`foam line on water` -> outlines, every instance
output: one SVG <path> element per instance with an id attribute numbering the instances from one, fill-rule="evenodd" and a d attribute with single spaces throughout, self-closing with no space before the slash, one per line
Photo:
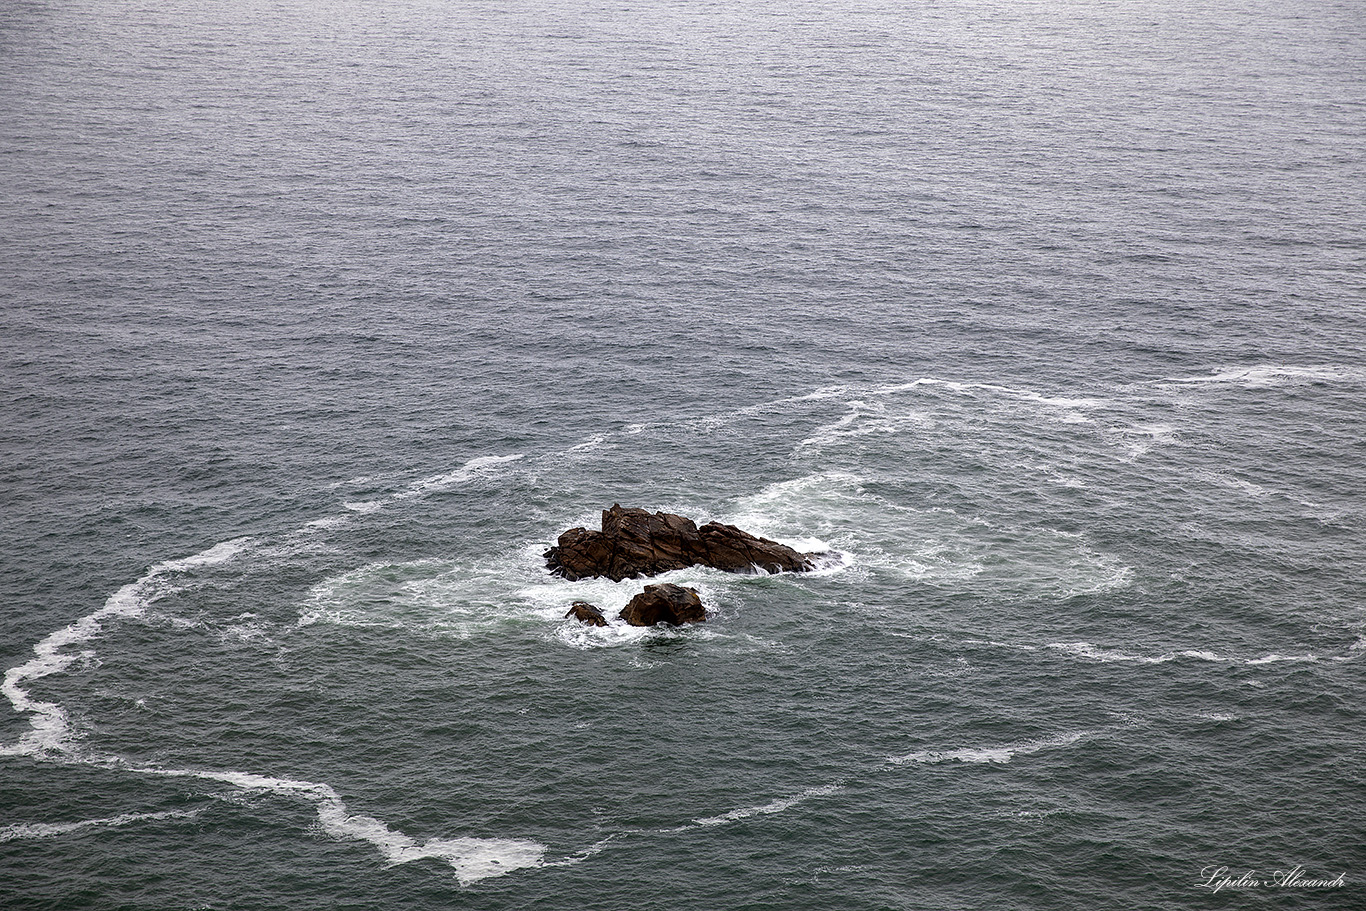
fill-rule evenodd
<path id="1" fill-rule="evenodd" d="M 404 490 L 392 496 L 389 500 L 396 501 L 410 499 L 446 489 L 466 482 L 496 467 L 523 459 L 523 453 L 498 456 L 483 456 L 470 459 L 460 468 L 450 472 L 430 476 L 413 482 Z"/>
<path id="2" fill-rule="evenodd" d="M 681 831 L 693 828 L 708 828 L 723 825 L 759 815 L 771 815 L 783 812 L 810 799 L 832 795 L 842 790 L 844 785 L 836 783 L 823 786 L 810 788 L 791 796 L 776 799 L 766 804 L 743 807 L 712 817 L 694 819 L 691 825 L 673 831 Z"/>
<path id="3" fill-rule="evenodd" d="M 998 746 L 977 747 L 952 750 L 920 750 L 897 756 L 888 757 L 887 762 L 889 766 L 898 766 L 910 763 L 921 764 L 936 764 L 948 762 L 974 763 L 1008 763 L 1017 756 L 1034 754 L 1042 751 L 1070 746 L 1092 736 L 1091 732 L 1082 731 L 1069 733 L 1042 739 Z"/>
<path id="4" fill-rule="evenodd" d="M 596 435 L 591 438 L 583 442 L 569 448 L 568 452 L 573 453 L 584 452 L 599 448 L 605 443 L 606 437 L 602 435 Z"/>
<path id="5" fill-rule="evenodd" d="M 229 561 L 255 544 L 251 538 L 238 538 L 222 542 L 193 555 L 156 564 L 144 576 L 118 589 L 101 608 L 51 633 L 33 647 L 34 657 L 25 663 L 7 670 L 0 690 L 18 713 L 27 715 L 31 727 L 17 743 L 0 747 L 0 755 L 37 755 L 72 752 L 74 737 L 66 712 L 57 703 L 34 700 L 24 684 L 65 671 L 78 659 L 93 660 L 93 651 L 71 653 L 68 649 L 94 640 L 109 622 L 144 616 L 149 605 L 175 590 L 167 577 L 180 573 Z"/>
<path id="6" fill-rule="evenodd" d="M 1090 412 L 1111 406 L 1108 401 L 1092 397 L 1072 395 L 1054 395 L 992 383 L 963 382 L 924 377 L 909 382 L 869 387 L 841 387 L 837 397 L 845 398 L 846 413 L 831 423 L 818 427 L 811 435 L 797 443 L 794 452 L 800 455 L 814 455 L 837 443 L 874 435 L 897 435 L 932 430 L 942 419 L 954 420 L 953 411 L 945 412 L 942 402 L 937 403 L 935 396 L 922 393 L 932 389 L 944 390 L 957 396 L 992 402 L 1010 402 L 1045 409 L 1050 419 L 1066 424 L 1093 424 Z M 897 398 L 913 392 L 923 394 L 913 398 Z M 907 402 L 923 402 L 923 407 L 908 407 Z"/>
<path id="7" fill-rule="evenodd" d="M 555 861 L 544 861 L 542 866 L 550 867 L 571 866 L 581 863 L 585 860 L 600 853 L 613 841 L 631 834 L 636 834 L 636 830 L 610 834 L 587 848 Z"/>
<path id="8" fill-rule="evenodd" d="M 1014 388 L 998 384 L 973 382 L 959 382 L 927 377 L 923 377 L 911 382 L 878 386 L 868 391 L 868 395 L 891 396 L 915 390 L 923 386 L 936 386 L 946 388 L 953 392 L 970 394 L 976 391 L 996 393 L 1029 402 L 1057 408 L 1070 409 L 1085 409 L 1105 407 L 1106 401 L 1090 397 L 1051 396 L 1031 390 Z"/>
<path id="9" fill-rule="evenodd" d="M 129 769 L 143 774 L 177 778 L 195 778 L 224 783 L 243 790 L 273 793 L 315 803 L 320 831 L 333 838 L 368 842 L 391 866 L 429 858 L 445 861 L 454 871 L 458 880 L 464 885 L 519 869 L 541 865 L 547 847 L 531 840 L 466 837 L 417 839 L 393 829 L 377 818 L 350 812 L 338 793 L 328 784 L 234 771 L 185 770 L 140 767 Z"/>
<path id="10" fill-rule="evenodd" d="M 173 819 L 190 819 L 200 815 L 202 809 L 192 810 L 121 814 L 117 816 L 62 823 L 38 823 L 16 824 L 0 828 L 0 842 L 14 840 L 58 837 L 91 829 L 112 828 L 144 822 L 152 822 Z"/>
<path id="11" fill-rule="evenodd" d="M 1216 367 L 1208 375 L 1166 378 L 1158 382 L 1191 385 L 1213 384 L 1240 385 L 1246 388 L 1262 388 L 1292 385 L 1329 384 L 1358 385 L 1366 382 L 1366 370 L 1342 365 L 1288 365 L 1265 364 L 1252 366 Z"/>
<path id="12" fill-rule="evenodd" d="M 1175 659 L 1176 655 L 1172 653 L 1156 656 L 1133 655 L 1115 650 L 1099 648 L 1087 642 L 1074 642 L 1070 643 L 1048 643 L 1045 647 L 1064 653 L 1102 663 L 1127 662 L 1142 664 L 1162 664 Z"/>
<path id="13" fill-rule="evenodd" d="M 374 513 L 400 502 L 417 499 L 470 481 L 477 477 L 488 474 L 498 467 L 523 459 L 525 454 L 515 454 L 480 456 L 469 459 L 458 469 L 428 476 L 411 482 L 404 488 L 388 495 L 366 500 L 345 500 L 341 505 L 347 512 L 363 515 Z M 324 518 L 307 523 L 303 529 L 314 529 L 332 527 L 342 524 L 347 520 L 344 515 Z M 340 486 L 350 486 L 370 481 L 369 476 L 338 484 L 329 485 L 329 489 L 335 489 Z M 589 448 L 589 444 L 581 444 L 579 448 Z M 600 437 L 589 443 L 601 442 Z"/>
<path id="14" fill-rule="evenodd" d="M 1322 661 L 1353 661 L 1360 650 L 1355 644 L 1346 650 L 1347 654 L 1322 656 L 1314 654 L 1296 655 L 1284 655 L 1277 653 L 1255 658 L 1232 658 L 1223 656 L 1208 650 L 1188 649 L 1154 656 L 1128 653 L 1118 650 L 1101 648 L 1086 642 L 1048 643 L 1046 648 L 1072 656 L 1099 663 L 1131 663 L 1143 665 L 1163 664 L 1182 658 L 1218 663 L 1242 664 L 1248 666 L 1258 666 L 1279 663 L 1310 663 Z"/>

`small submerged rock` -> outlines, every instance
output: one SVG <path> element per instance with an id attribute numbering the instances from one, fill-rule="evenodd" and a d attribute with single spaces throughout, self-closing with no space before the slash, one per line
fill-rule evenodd
<path id="1" fill-rule="evenodd" d="M 600 609 L 590 603 L 582 601 L 575 601 L 565 616 L 574 618 L 585 624 L 593 626 L 604 627 L 608 625 L 608 621 Z"/>
<path id="2" fill-rule="evenodd" d="M 816 568 L 819 554 L 798 552 L 782 544 L 749 534 L 734 526 L 711 521 L 700 528 L 690 519 L 672 514 L 616 505 L 603 512 L 600 532 L 581 527 L 567 530 L 544 555 L 550 571 L 572 581 L 601 576 L 617 581 L 629 578 L 649 577 L 699 564 L 729 572 L 805 572 Z"/>
<path id="3" fill-rule="evenodd" d="M 706 621 L 706 613 L 699 595 L 694 589 L 668 583 L 646 585 L 643 592 L 635 596 L 618 615 L 631 626 L 653 626 L 661 622 L 676 626 L 688 623 L 700 623 Z"/>

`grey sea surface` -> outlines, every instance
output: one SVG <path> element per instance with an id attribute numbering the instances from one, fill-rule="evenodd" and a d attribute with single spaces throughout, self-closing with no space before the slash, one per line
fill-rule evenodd
<path id="1" fill-rule="evenodd" d="M 0 660 L 0 907 L 18 909 L 695 909 L 1364 908 L 1363 670 L 1366 642 L 1366 8 L 1352 2 L 640 2 L 6 0 L 0 15 Z M 585 628 L 563 615 L 580 598 L 614 616 L 644 582 L 563 581 L 545 571 L 543 550 L 614 502 L 721 521 L 840 560 L 814 574 L 736 575 L 691 568 L 665 578 L 700 590 L 712 616 L 689 629 Z"/>

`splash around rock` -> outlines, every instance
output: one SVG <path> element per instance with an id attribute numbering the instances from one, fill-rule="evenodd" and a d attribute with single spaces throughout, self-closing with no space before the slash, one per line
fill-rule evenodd
<path id="1" fill-rule="evenodd" d="M 587 625 L 602 627 L 608 626 L 608 622 L 605 616 L 597 606 L 585 601 L 575 601 L 565 615 L 566 619 L 572 617 Z"/>
<path id="2" fill-rule="evenodd" d="M 545 552 L 546 566 L 554 573 L 572 581 L 603 576 L 614 581 L 651 576 L 699 565 L 737 573 L 805 572 L 816 568 L 818 553 L 801 553 L 777 542 L 754 536 L 732 525 L 710 522 L 699 528 L 692 520 L 672 514 L 616 505 L 603 512 L 600 532 L 581 527 L 568 530 L 559 536 L 557 545 Z"/>

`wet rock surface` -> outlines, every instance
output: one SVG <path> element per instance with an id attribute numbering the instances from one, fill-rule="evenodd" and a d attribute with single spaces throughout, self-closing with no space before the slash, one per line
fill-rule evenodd
<path id="1" fill-rule="evenodd" d="M 620 613 L 620 617 L 632 626 L 653 626 L 661 622 L 676 626 L 688 623 L 698 623 L 706 621 L 706 613 L 699 595 L 694 589 L 668 583 L 646 585 L 643 592 L 633 598 Z"/>
<path id="2" fill-rule="evenodd" d="M 608 625 L 607 619 L 600 609 L 590 603 L 582 601 L 574 601 L 566 615 L 566 618 L 572 617 L 587 625 L 603 627 Z"/>
<path id="3" fill-rule="evenodd" d="M 815 568 L 818 554 L 804 554 L 776 542 L 752 535 L 732 525 L 710 522 L 699 528 L 692 520 L 672 514 L 616 505 L 602 513 L 601 531 L 577 527 L 560 534 L 557 544 L 545 553 L 547 568 L 570 581 L 601 576 L 615 581 L 651 576 L 700 564 L 729 572 L 804 572 Z"/>

